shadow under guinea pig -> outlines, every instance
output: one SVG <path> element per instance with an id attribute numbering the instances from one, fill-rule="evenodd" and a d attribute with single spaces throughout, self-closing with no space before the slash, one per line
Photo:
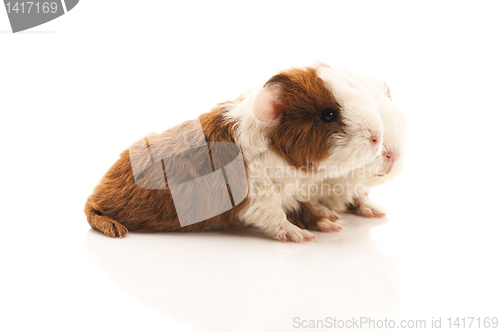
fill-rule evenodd
<path id="1" fill-rule="evenodd" d="M 343 217 L 349 224 L 343 232 L 331 234 L 315 232 L 317 241 L 308 243 L 282 243 L 269 239 L 251 228 L 227 232 L 187 233 L 128 234 L 125 239 L 111 239 L 94 230 L 89 230 L 84 245 L 86 251 L 112 279 L 120 289 L 147 307 L 184 324 L 188 324 L 200 331 L 243 331 L 268 330 L 273 331 L 292 330 L 296 320 L 315 320 L 327 318 L 350 319 L 358 317 L 387 317 L 394 320 L 398 315 L 399 297 L 399 269 L 397 263 L 383 252 L 371 238 L 371 227 L 383 224 L 385 219 L 372 220 L 349 215 Z"/>

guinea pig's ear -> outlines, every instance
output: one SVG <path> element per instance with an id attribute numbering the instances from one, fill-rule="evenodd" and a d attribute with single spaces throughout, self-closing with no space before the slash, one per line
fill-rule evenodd
<path id="1" fill-rule="evenodd" d="M 269 80 L 261 89 L 256 96 L 252 107 L 252 111 L 255 117 L 259 120 L 265 122 L 269 122 L 278 119 L 281 115 L 283 111 L 282 102 L 282 90 L 281 83 L 274 81 Z"/>
<path id="2" fill-rule="evenodd" d="M 392 98 L 390 90 L 388 85 L 385 81 L 384 83 L 385 89 L 386 90 L 385 94 L 392 102 Z"/>

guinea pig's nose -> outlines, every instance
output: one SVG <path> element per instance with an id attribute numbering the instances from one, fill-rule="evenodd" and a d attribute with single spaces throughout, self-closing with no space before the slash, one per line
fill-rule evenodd
<path id="1" fill-rule="evenodd" d="M 383 156 L 385 159 L 382 175 L 378 175 L 381 176 L 382 176 L 391 172 L 393 166 L 396 162 L 398 160 L 399 156 L 398 154 L 388 150 L 386 150 L 385 152 L 384 150 Z"/>
<path id="2" fill-rule="evenodd" d="M 386 161 L 386 163 L 394 164 L 399 158 L 399 154 L 396 153 L 391 151 L 385 151 L 383 155 Z"/>

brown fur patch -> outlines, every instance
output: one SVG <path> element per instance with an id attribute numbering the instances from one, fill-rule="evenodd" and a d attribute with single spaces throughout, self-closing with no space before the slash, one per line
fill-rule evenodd
<path id="1" fill-rule="evenodd" d="M 299 69 L 293 68 L 271 78 L 267 84 L 275 83 L 281 86 L 281 100 L 283 112 L 278 124 L 270 135 L 270 146 L 293 166 L 298 167 L 304 166 L 314 168 L 321 161 L 328 157 L 330 136 L 336 133 L 345 133 L 340 117 L 336 122 L 326 123 L 320 120 L 319 112 L 323 109 L 328 107 L 340 113 L 340 108 L 331 92 L 317 75 L 316 69 L 312 68 Z"/>
<path id="2" fill-rule="evenodd" d="M 227 228 L 237 223 L 237 214 L 247 203 L 246 199 L 232 209 L 214 217 L 185 227 L 181 227 L 177 215 L 176 210 L 168 184 L 166 189 L 145 189 L 138 186 L 135 180 L 131 165 L 129 150 L 127 149 L 121 153 L 119 160 L 108 170 L 87 200 L 84 210 L 90 226 L 101 231 L 107 235 L 113 237 L 117 236 L 122 237 L 129 231 L 136 232 L 159 232 L 168 231 L 191 232 L 205 231 L 216 228 Z M 235 123 L 224 119 L 223 115 L 227 110 L 225 104 L 220 104 L 210 112 L 203 114 L 199 118 L 207 142 L 234 142 L 233 135 Z M 196 160 L 189 160 L 181 154 L 177 155 L 173 158 L 167 158 L 162 166 L 175 168 L 190 167 L 189 171 L 179 173 L 179 178 L 174 177 L 169 178 L 169 182 L 182 182 L 187 178 L 200 176 L 192 166 L 198 162 L 198 158 L 202 158 L 202 154 L 197 152 L 189 156 Z M 172 137 L 180 135 L 188 140 L 194 135 L 190 130 L 189 121 L 170 129 Z M 166 181 L 166 175 L 163 176 L 152 180 L 159 181 Z M 217 202 L 218 197 L 212 197 L 213 201 Z M 169 148 L 167 145 L 161 148 Z"/>

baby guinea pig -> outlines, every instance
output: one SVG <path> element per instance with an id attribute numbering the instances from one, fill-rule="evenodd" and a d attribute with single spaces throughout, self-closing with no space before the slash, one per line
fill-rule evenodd
<path id="1" fill-rule="evenodd" d="M 323 180 L 323 191 L 319 190 L 317 195 L 311 198 L 311 203 L 313 210 L 312 214 L 320 214 L 316 219 L 320 221 L 320 217 L 327 217 L 332 220 L 339 220 L 338 213 L 349 211 L 365 217 L 382 217 L 387 213 L 368 198 L 369 189 L 393 179 L 401 172 L 405 153 L 406 130 L 407 124 L 404 115 L 398 106 L 392 102 L 390 91 L 387 85 L 383 82 L 358 72 L 353 72 L 350 74 L 354 77 L 371 91 L 384 124 L 384 137 L 382 153 L 375 158 L 367 162 L 363 167 L 350 171 L 347 176 Z M 310 219 L 307 228 L 315 229 L 315 222 Z"/>
<path id="2" fill-rule="evenodd" d="M 221 103 L 197 119 L 184 122 L 159 134 L 151 134 L 137 141 L 124 151 L 103 177 L 87 200 L 84 210 L 90 226 L 111 237 L 123 237 L 128 232 L 196 232 L 227 228 L 238 225 L 253 226 L 263 231 L 267 236 L 282 241 L 302 242 L 315 239 L 311 233 L 289 222 L 303 207 L 310 208 L 310 194 L 302 189 L 327 177 L 326 173 L 318 171 L 333 166 L 341 171 L 342 175 L 365 164 L 376 156 L 381 154 L 383 125 L 376 103 L 368 91 L 344 70 L 331 68 L 321 63 L 314 66 L 284 70 L 260 85 L 232 101 Z M 320 229 L 328 231 L 339 226 L 332 222 L 321 224 Z"/>

